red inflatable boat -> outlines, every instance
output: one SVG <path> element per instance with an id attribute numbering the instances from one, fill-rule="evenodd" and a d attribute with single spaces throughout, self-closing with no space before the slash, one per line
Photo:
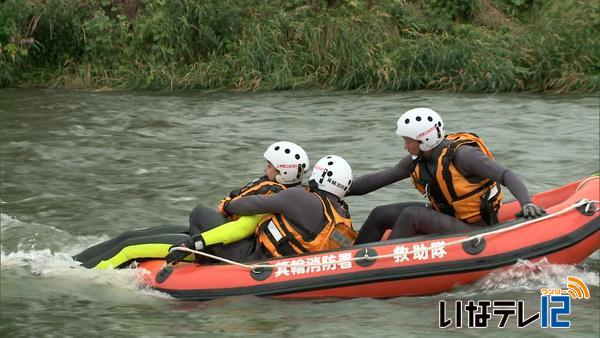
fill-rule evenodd
<path id="1" fill-rule="evenodd" d="M 365 244 L 342 249 L 239 265 L 228 264 L 204 265 L 189 263 L 179 263 L 170 276 L 160 284 L 155 280 L 156 275 L 163 266 L 165 260 L 152 260 L 141 262 L 138 267 L 149 271 L 145 278 L 149 286 L 179 299 L 204 300 L 237 295 L 248 295 L 271 296 L 281 298 L 322 298 L 329 297 L 342 298 L 365 297 L 381 298 L 433 294 L 447 291 L 456 286 L 474 282 L 492 271 L 510 266 L 520 259 L 535 261 L 545 257 L 549 262 L 557 264 L 578 264 L 600 248 L 600 215 L 598 201 L 600 197 L 600 178 L 595 176 L 535 195 L 532 201 L 546 208 L 549 215 L 542 218 L 528 221 L 513 218 L 520 208 L 517 201 L 507 203 L 501 208 L 499 217 L 502 224 L 465 234 L 419 237 Z"/>

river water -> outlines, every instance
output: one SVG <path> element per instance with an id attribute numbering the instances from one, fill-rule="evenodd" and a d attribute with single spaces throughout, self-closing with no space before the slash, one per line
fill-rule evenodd
<path id="1" fill-rule="evenodd" d="M 472 95 L 437 93 L 386 93 L 368 94 L 325 92 L 240 93 L 212 92 L 167 94 L 153 93 L 112 93 L 41 90 L 5 89 L 0 90 L 1 248 L 0 336 L 129 336 L 150 337 L 204 335 L 222 337 L 249 335 L 272 337 L 283 336 L 436 336 L 443 334 L 478 336 L 481 332 L 495 336 L 527 334 L 533 336 L 599 336 L 600 327 L 599 253 L 577 267 L 521 262 L 509 270 L 493 274 L 479 282 L 442 295 L 376 300 L 372 299 L 301 301 L 288 301 L 251 297 L 236 297 L 204 302 L 177 301 L 140 285 L 134 270 L 95 271 L 79 267 L 69 256 L 127 230 L 166 224 L 186 224 L 188 212 L 197 204 L 215 205 L 225 193 L 262 174 L 264 149 L 275 140 L 290 140 L 305 147 L 312 163 L 330 153 L 341 155 L 351 164 L 356 176 L 394 165 L 405 153 L 401 140 L 394 134 L 396 120 L 403 111 L 418 106 L 434 107 L 444 118 L 447 132 L 474 131 L 484 138 L 499 162 L 519 173 L 533 193 L 552 188 L 599 171 L 599 95 L 562 96 L 531 94 Z M 539 287 L 565 287 L 567 275 L 579 276 L 591 289 L 592 299 L 572 302 L 571 329 L 541 329 L 539 322 L 519 330 L 513 317 L 503 329 L 438 328 L 438 304 L 439 300 L 523 299 L 529 315 L 539 310 Z M 373 207 L 378 205 L 421 198 L 408 182 L 401 182 L 365 196 L 348 198 L 357 229 Z M 495 316 L 490 325 L 498 325 Z"/>

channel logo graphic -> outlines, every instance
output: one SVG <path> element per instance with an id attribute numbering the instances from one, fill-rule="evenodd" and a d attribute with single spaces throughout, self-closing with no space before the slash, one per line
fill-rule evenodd
<path id="1" fill-rule="evenodd" d="M 591 298 L 589 289 L 585 283 L 580 279 L 576 277 L 572 276 L 567 276 L 567 289 L 555 288 L 541 288 L 540 291 L 542 295 L 567 295 L 574 299 L 587 299 Z"/>
<path id="2" fill-rule="evenodd" d="M 511 317 L 515 317 L 518 328 L 525 328 L 539 319 L 541 328 L 571 328 L 571 322 L 564 317 L 572 314 L 571 300 L 587 300 L 591 298 L 589 287 L 580 279 L 573 276 L 567 276 L 566 288 L 540 288 L 540 311 L 529 315 L 525 313 L 525 300 L 468 300 L 464 304 L 462 300 L 455 300 L 454 317 L 447 317 L 447 305 L 445 300 L 439 301 L 439 328 L 447 328 L 453 325 L 458 328 L 463 327 L 463 315 L 466 314 L 468 328 L 486 328 L 490 319 L 494 317 L 500 318 L 498 328 L 504 328 Z"/>
<path id="3" fill-rule="evenodd" d="M 572 323 L 568 320 L 559 318 L 561 316 L 571 315 L 571 299 L 590 299 L 590 294 L 589 289 L 583 281 L 576 277 L 572 276 L 567 276 L 567 289 L 553 288 L 541 288 L 540 326 L 543 328 L 570 328 Z"/>
<path id="4" fill-rule="evenodd" d="M 590 299 L 590 294 L 589 289 L 585 283 L 578 278 L 572 276 L 568 276 L 567 281 L 567 287 L 566 292 L 574 299 Z"/>

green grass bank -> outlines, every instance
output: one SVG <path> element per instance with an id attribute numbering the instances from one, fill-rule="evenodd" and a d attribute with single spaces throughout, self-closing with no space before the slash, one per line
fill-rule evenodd
<path id="1" fill-rule="evenodd" d="M 544 91 L 559 92 L 596 92 L 600 88 L 600 2 L 593 0 L 411 0 L 137 0 L 5 0 L 0 5 L 0 87 L 48 87 L 94 89 L 134 89 L 157 90 L 211 89 L 260 90 L 323 89 L 341 90 L 436 90 L 482 92 Z"/>

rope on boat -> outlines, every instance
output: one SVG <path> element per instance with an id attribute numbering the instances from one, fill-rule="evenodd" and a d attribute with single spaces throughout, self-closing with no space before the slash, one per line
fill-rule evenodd
<path id="1" fill-rule="evenodd" d="M 600 176 L 590 176 L 582 181 L 577 187 L 575 191 L 576 192 L 577 192 L 587 183 L 592 180 L 599 179 L 600 177 Z"/>
<path id="2" fill-rule="evenodd" d="M 472 241 L 476 241 L 474 246 L 478 245 L 482 238 L 492 235 L 503 233 L 559 216 L 572 210 L 577 208 L 584 207 L 585 212 L 594 214 L 600 211 L 599 201 L 583 199 L 574 204 L 554 213 L 510 226 L 481 234 L 474 235 L 446 243 L 442 243 L 438 246 L 425 247 L 403 252 L 402 255 L 408 255 L 430 251 L 443 249 L 450 246 Z M 368 248 L 358 250 L 366 252 L 364 256 L 338 260 L 333 259 L 325 262 L 285 264 L 285 268 L 307 267 L 311 267 L 338 264 L 357 261 L 365 261 L 395 257 L 396 253 L 368 256 Z M 214 259 L 222 262 L 251 270 L 266 268 L 276 268 L 277 266 L 266 264 L 246 264 L 238 262 L 204 252 L 184 247 L 176 247 L 172 250 L 177 250 L 184 251 Z"/>

